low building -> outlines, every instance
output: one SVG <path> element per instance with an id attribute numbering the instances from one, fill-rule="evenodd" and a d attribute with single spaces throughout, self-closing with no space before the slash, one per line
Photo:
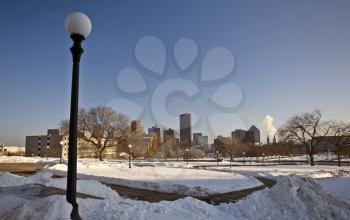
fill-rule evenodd
<path id="1" fill-rule="evenodd" d="M 49 129 L 46 135 L 44 135 L 26 136 L 25 153 L 26 156 L 30 156 L 49 157 L 60 157 L 60 156 L 62 152 L 62 147 L 60 143 L 62 139 L 62 138 L 59 133 L 59 129 Z"/>
<path id="2" fill-rule="evenodd" d="M 258 128 L 256 126 L 252 125 L 248 130 L 236 129 L 236 130 L 231 132 L 231 138 L 234 139 L 247 143 L 258 144 L 256 145 L 260 144 L 260 132 Z"/>

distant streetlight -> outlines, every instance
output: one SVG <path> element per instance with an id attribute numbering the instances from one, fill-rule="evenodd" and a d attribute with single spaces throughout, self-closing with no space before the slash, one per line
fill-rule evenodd
<path id="1" fill-rule="evenodd" d="M 230 163 L 230 167 L 231 169 L 231 164 L 233 160 L 234 162 L 234 154 L 231 155 Z"/>
<path id="2" fill-rule="evenodd" d="M 49 151 L 50 147 L 49 145 L 46 146 L 47 152 L 48 153 L 44 156 L 46 156 L 46 160 L 48 160 L 49 155 Z"/>
<path id="3" fill-rule="evenodd" d="M 132 149 L 132 145 L 130 144 L 128 145 L 129 149 L 129 168 L 131 168 L 131 159 Z"/>
<path id="4" fill-rule="evenodd" d="M 216 151 L 216 153 L 217 159 L 216 157 L 217 163 L 217 167 L 219 164 L 219 151 Z"/>
<path id="5" fill-rule="evenodd" d="M 69 136 L 68 161 L 67 187 L 66 196 L 68 202 L 72 204 L 73 208 L 71 214 L 71 218 L 75 220 L 80 218 L 78 211 L 78 205 L 76 201 L 76 188 L 77 154 L 77 135 L 78 113 L 79 82 L 79 65 L 81 56 L 84 50 L 81 46 L 82 41 L 90 34 L 92 26 L 91 22 L 88 16 L 80 12 L 74 12 L 68 16 L 65 22 L 65 26 L 67 30 L 70 34 L 70 36 L 74 43 L 70 49 L 72 54 L 73 60 L 72 80 L 71 97 L 70 115 Z"/>
<path id="6" fill-rule="evenodd" d="M 188 165 L 189 157 L 189 150 L 190 149 L 186 148 L 186 161 Z"/>
<path id="7" fill-rule="evenodd" d="M 265 154 L 263 152 L 262 157 L 262 162 L 264 162 L 264 158 Z"/>
<path id="8" fill-rule="evenodd" d="M 245 152 L 243 152 L 244 166 L 245 164 Z"/>

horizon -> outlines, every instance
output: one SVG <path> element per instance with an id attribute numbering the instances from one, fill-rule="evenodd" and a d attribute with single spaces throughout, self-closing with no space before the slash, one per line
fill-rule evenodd
<path id="1" fill-rule="evenodd" d="M 265 116 L 272 116 L 271 126 L 277 128 L 293 115 L 318 109 L 322 111 L 324 119 L 350 121 L 348 96 L 350 89 L 347 84 L 350 80 L 350 56 L 349 1 L 313 1 L 303 2 L 270 0 L 265 2 L 225 1 L 218 2 L 202 1 L 153 1 L 151 6 L 145 2 L 130 1 L 116 2 L 44 2 L 21 2 L 16 0 L 3 2 L 0 11 L 2 38 L 0 42 L 0 75 L 1 79 L 0 96 L 2 100 L 0 134 L 0 141 L 6 144 L 24 146 L 26 135 L 45 134 L 47 129 L 57 128 L 60 121 L 69 117 L 71 75 L 71 55 L 69 49 L 72 43 L 64 26 L 67 15 L 74 11 L 82 11 L 92 19 L 92 32 L 83 43 L 84 52 L 81 63 L 79 107 L 88 109 L 98 105 L 107 105 L 119 112 L 127 114 L 131 120 L 140 119 L 145 129 L 156 125 L 179 130 L 178 115 L 182 112 L 192 113 L 195 126 L 191 133 L 200 132 L 209 136 L 210 143 L 217 135 L 227 136 L 235 129 L 248 129 L 252 124 L 259 128 L 262 140 L 266 139 L 267 133 L 264 122 Z M 224 88 L 214 98 L 210 99 L 218 88 Z M 209 59 L 211 54 L 214 60 Z"/>

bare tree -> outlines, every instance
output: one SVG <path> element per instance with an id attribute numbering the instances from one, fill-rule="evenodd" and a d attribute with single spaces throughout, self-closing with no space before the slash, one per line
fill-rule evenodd
<path id="1" fill-rule="evenodd" d="M 117 146 L 118 142 L 122 137 L 126 137 L 129 130 L 129 120 L 127 116 L 123 114 L 115 112 L 111 107 L 98 106 L 92 108 L 87 111 L 84 109 L 79 110 L 78 126 L 79 136 L 78 138 L 83 141 L 90 145 L 95 149 L 96 155 L 101 161 L 103 154 L 106 148 L 111 147 Z M 63 133 L 68 134 L 69 123 L 66 119 L 61 122 L 61 128 Z"/>
<path id="2" fill-rule="evenodd" d="M 330 131 L 331 139 L 332 144 L 334 144 L 336 153 L 337 155 L 338 166 L 341 166 L 341 155 L 344 149 L 345 148 L 350 146 L 350 125 L 349 123 L 339 122 L 334 122 L 332 127 Z"/>
<path id="3" fill-rule="evenodd" d="M 313 112 L 309 112 L 296 115 L 292 117 L 283 125 L 281 127 L 278 131 L 279 137 L 286 141 L 290 141 L 290 140 L 294 141 L 299 142 L 304 146 L 309 156 L 310 160 L 310 165 L 314 167 L 314 158 L 313 156 L 315 152 L 315 147 L 321 139 L 317 137 L 322 137 L 326 136 L 329 132 L 332 123 L 323 122 L 321 121 L 322 113 L 318 110 L 314 110 Z"/>

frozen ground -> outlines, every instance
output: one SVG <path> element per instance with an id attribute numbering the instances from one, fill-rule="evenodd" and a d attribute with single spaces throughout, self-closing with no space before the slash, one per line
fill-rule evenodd
<path id="1" fill-rule="evenodd" d="M 135 219 L 139 220 L 148 219 L 165 219 L 169 220 L 176 219 L 266 219 L 284 219 L 288 220 L 301 219 L 349 219 L 350 213 L 350 206 L 346 203 L 335 197 L 324 192 L 322 189 L 313 179 L 291 175 L 287 176 L 279 177 L 278 183 L 272 188 L 263 190 L 252 194 L 246 198 L 236 203 L 222 204 L 217 206 L 211 205 L 191 197 L 189 197 L 171 202 L 164 201 L 157 203 L 151 203 L 126 199 L 114 194 L 102 200 L 90 199 L 78 199 L 79 211 L 82 219 L 89 220 Z M 66 202 L 65 197 L 56 195 L 45 198 L 36 199 L 32 201 L 17 201 L 16 207 L 0 212 L 0 219 L 7 219 L 69 219 L 71 208 L 70 204 Z M 97 184 L 87 188 L 83 191 L 88 194 L 109 190 L 104 185 Z M 7 174 L 0 176 L 0 181 L 13 177 Z M 17 198 L 7 198 L 7 203 L 11 203 Z M 1 201 L 5 201 L 1 196 Z M 37 177 L 31 179 L 38 179 Z M 5 182 L 12 182 L 8 180 Z"/>
<path id="2" fill-rule="evenodd" d="M 263 184 L 253 177 L 235 173 L 222 172 L 184 168 L 177 167 L 177 168 L 166 166 L 150 166 L 145 164 L 136 166 L 133 164 L 132 168 L 129 168 L 127 163 L 118 161 L 114 162 L 105 161 L 101 162 L 96 160 L 86 160 L 78 162 L 77 170 L 80 178 L 86 178 L 98 180 L 107 183 L 112 183 L 120 185 L 157 191 L 174 193 L 186 195 L 203 196 L 213 194 L 223 193 L 261 186 Z M 48 166 L 46 169 L 54 173 L 60 173 L 67 171 L 67 166 L 64 164 L 57 164 L 52 166 Z"/>

